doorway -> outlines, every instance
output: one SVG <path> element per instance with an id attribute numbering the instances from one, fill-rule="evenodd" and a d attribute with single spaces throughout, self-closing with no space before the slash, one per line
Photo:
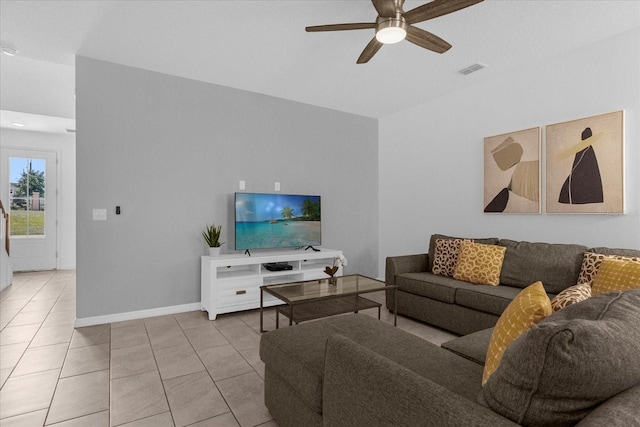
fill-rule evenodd
<path id="1" fill-rule="evenodd" d="M 34 150 L 12 149 L 2 149 L 1 162 L 0 197 L 7 201 L 10 218 L 9 224 L 10 230 L 11 262 L 14 271 L 52 270 L 57 268 L 57 153 L 53 152 Z"/>

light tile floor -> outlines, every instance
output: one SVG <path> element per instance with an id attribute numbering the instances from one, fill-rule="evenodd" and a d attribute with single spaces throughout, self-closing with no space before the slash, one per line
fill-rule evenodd
<path id="1" fill-rule="evenodd" d="M 198 427 L 244 426 L 276 426 L 263 402 L 263 384 L 264 366 L 259 357 L 259 310 L 217 316 L 216 321 L 209 321 L 205 313 L 198 311 L 74 329 L 75 313 L 75 272 L 63 270 L 15 274 L 13 284 L 0 293 L 0 427 L 82 426 L 101 427 L 116 426 L 139 427 L 189 426 Z M 398 327 L 437 344 L 452 339 L 454 335 L 409 319 L 398 316 Z M 275 329 L 275 311 L 268 308 L 265 317 L 265 329 Z M 371 299 L 384 302 L 384 292 L 368 294 Z M 382 321 L 393 322 L 393 315 L 383 308 Z M 361 312 L 376 317 L 377 308 Z"/>

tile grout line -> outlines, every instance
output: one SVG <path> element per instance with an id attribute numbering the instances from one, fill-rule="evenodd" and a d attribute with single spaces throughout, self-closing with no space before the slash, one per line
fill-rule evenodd
<path id="1" fill-rule="evenodd" d="M 154 351 L 149 334 L 149 329 L 143 318 L 143 323 L 145 331 L 149 344 L 156 368 L 157 373 L 160 380 L 165 398 L 169 411 L 173 425 L 175 426 L 176 422 L 171 407 L 164 382 L 161 375 L 155 351 Z M 150 416 L 152 417 L 158 415 L 158 414 Z M 149 417 L 145 417 L 144 419 Z"/>
<path id="2" fill-rule="evenodd" d="M 211 380 L 214 386 L 220 395 L 233 417 L 236 422 L 240 425 L 240 424 L 236 416 L 231 409 L 231 407 L 227 401 L 227 400 L 222 392 L 219 388 L 216 382 L 211 375 L 204 362 L 191 342 L 186 334 L 184 329 L 178 320 L 173 316 L 192 349 L 205 369 L 205 371 Z M 220 331 L 210 322 L 214 321 L 209 321 L 214 328 L 220 333 Z M 213 418 L 226 414 L 226 411 L 225 413 L 217 415 Z M 206 420 L 197 421 L 197 422 L 206 421 Z M 225 337 L 225 340 L 229 341 Z M 164 381 L 163 386 L 164 388 Z M 174 424 L 175 426 L 175 419 Z"/>
<path id="3" fill-rule="evenodd" d="M 63 362 L 58 375 L 58 379 L 56 380 L 56 384 L 49 403 L 46 414 L 44 419 L 43 426 L 47 426 L 47 420 L 51 410 L 54 398 L 60 382 L 65 363 L 67 359 L 69 351 L 70 345 L 73 339 L 73 335 L 75 334 L 75 329 L 68 343 Z M 40 327 L 38 331 L 39 333 Z M 45 320 L 46 322 L 46 317 Z M 37 336 L 37 331 L 36 334 Z M 34 337 L 35 339 L 35 334 Z"/>
<path id="4" fill-rule="evenodd" d="M 40 322 L 38 327 L 32 338 L 28 342 L 27 346 L 7 377 L 5 383 L 2 387 L 3 389 L 5 385 L 12 377 L 11 376 L 20 362 L 23 358 L 25 354 L 30 348 L 31 344 L 41 329 L 46 319 L 53 309 L 54 304 L 47 313 L 47 316 Z M 56 384 L 54 388 L 54 391 L 51 396 L 48 407 L 46 409 L 47 413 L 46 413 L 43 425 L 46 425 L 46 420 L 49 414 L 55 393 L 57 389 L 60 378 L 69 349 L 71 339 L 67 345 L 67 349 L 65 353 L 65 357 L 62 365 L 59 369 L 58 379 L 56 380 Z M 24 308 L 29 302 L 34 301 L 35 296 L 43 289 L 46 285 L 57 273 L 53 273 L 47 281 L 43 283 L 24 306 L 20 310 L 17 314 L 20 314 Z M 17 414 L 13 417 L 31 413 L 39 411 L 45 409 L 45 408 L 29 411 L 22 414 Z M 37 275 L 37 273 L 32 276 L 19 287 L 21 288 L 25 285 Z M 31 374 L 50 371 L 55 370 L 54 368 L 50 370 L 40 371 L 31 373 Z M 22 377 L 30 374 L 24 374 L 13 378 L 17 378 Z M 57 298 L 56 296 L 56 302 L 58 301 L 60 296 L 64 290 L 63 290 Z M 65 288 L 69 285 L 67 284 L 69 283 L 65 284 Z M 3 330 L 8 326 L 10 322 L 9 322 Z M 20 325 L 23 326 L 29 326 L 27 325 Z"/>

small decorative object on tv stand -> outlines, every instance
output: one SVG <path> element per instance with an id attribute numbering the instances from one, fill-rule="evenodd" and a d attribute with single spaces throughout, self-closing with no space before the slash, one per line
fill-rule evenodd
<path id="1" fill-rule="evenodd" d="M 201 256 L 201 310 L 208 311 L 210 320 L 215 320 L 218 314 L 260 308 L 260 286 L 280 283 L 284 283 L 319 279 L 327 279 L 324 270 L 326 265 L 342 257 L 342 251 L 322 248 L 320 252 L 288 251 L 278 251 L 256 254 L 250 257 L 240 254 L 224 254 L 218 257 Z M 291 266 L 291 270 L 270 271 L 262 265 L 266 263 L 286 263 Z M 264 306 L 267 307 L 283 303 L 274 297 L 265 295 Z M 339 270 L 336 275 L 341 276 L 343 271 Z"/>
<path id="2" fill-rule="evenodd" d="M 324 272 L 325 273 L 330 276 L 329 283 L 333 285 L 337 284 L 337 280 L 333 277 L 338 271 L 340 266 L 346 266 L 348 261 L 345 256 L 341 254 L 337 257 L 334 257 L 333 264 L 330 268 L 329 266 L 325 267 Z"/>

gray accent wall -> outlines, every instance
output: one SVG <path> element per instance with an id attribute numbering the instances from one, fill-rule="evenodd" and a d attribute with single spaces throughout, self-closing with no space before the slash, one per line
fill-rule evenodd
<path id="1" fill-rule="evenodd" d="M 206 223 L 214 222 L 223 226 L 223 252 L 234 252 L 233 233 L 233 195 L 240 180 L 246 181 L 246 192 L 274 192 L 274 182 L 281 182 L 281 193 L 322 195 L 323 247 L 343 250 L 349 261 L 346 272 L 376 276 L 378 269 L 378 120 L 252 93 L 82 57 L 76 57 L 77 148 L 77 319 L 196 303 L 200 302 L 200 257 L 208 251 L 200 235 Z M 92 209 L 107 209 L 107 221 L 92 221 Z M 115 206 L 121 206 L 121 215 L 115 215 Z"/>

